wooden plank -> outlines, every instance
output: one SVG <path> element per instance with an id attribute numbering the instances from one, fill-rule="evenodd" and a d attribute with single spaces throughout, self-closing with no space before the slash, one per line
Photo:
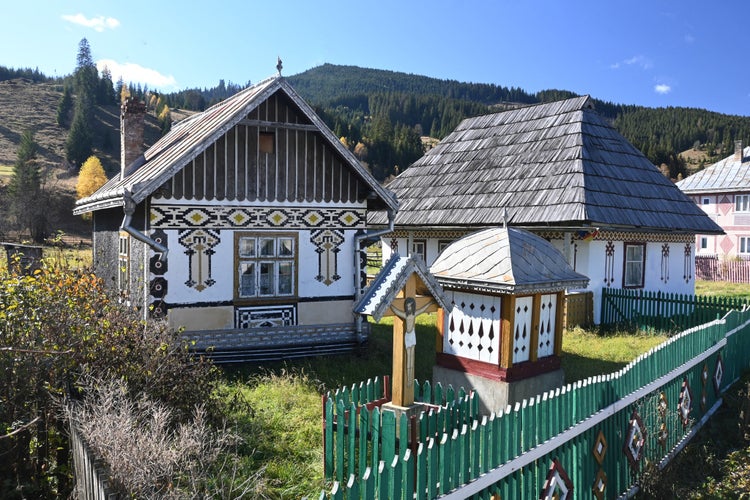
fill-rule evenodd
<path id="1" fill-rule="evenodd" d="M 335 458 L 336 458 L 335 477 L 338 482 L 344 482 L 344 472 L 345 438 L 345 425 L 346 421 L 344 417 L 345 413 L 345 407 L 343 401 L 338 401 L 336 415 L 337 423 L 336 427 Z"/>
<path id="2" fill-rule="evenodd" d="M 331 480 L 333 477 L 334 463 L 334 447 L 333 436 L 334 418 L 333 407 L 334 401 L 325 395 L 323 396 L 324 418 L 323 424 L 324 430 L 323 444 L 324 458 L 324 476 L 327 480 Z"/>
<path id="3" fill-rule="evenodd" d="M 513 327 L 515 319 L 515 295 L 503 295 L 501 298 L 501 333 L 500 344 L 501 350 L 499 358 L 501 368 L 509 368 L 512 366 L 513 352 Z"/>

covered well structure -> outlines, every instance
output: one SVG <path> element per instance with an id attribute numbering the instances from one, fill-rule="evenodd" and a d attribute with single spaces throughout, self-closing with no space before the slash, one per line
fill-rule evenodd
<path id="1" fill-rule="evenodd" d="M 588 278 L 572 269 L 562 254 L 546 240 L 527 231 L 510 227 L 497 227 L 476 232 L 459 239 L 446 248 L 432 265 L 430 271 L 443 288 L 452 307 L 444 310 L 437 323 L 442 338 L 437 343 L 437 362 L 433 372 L 433 382 L 474 388 L 480 396 L 481 405 L 485 411 L 498 410 L 525 398 L 559 386 L 564 382 L 560 364 L 565 290 L 583 288 L 588 285 Z"/>

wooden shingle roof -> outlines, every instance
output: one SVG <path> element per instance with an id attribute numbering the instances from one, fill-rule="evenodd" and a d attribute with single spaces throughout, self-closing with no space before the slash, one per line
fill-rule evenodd
<path id="1" fill-rule="evenodd" d="M 721 229 L 685 195 L 660 173 L 650 161 L 595 112 L 589 97 L 585 96 L 466 119 L 448 136 L 386 186 L 397 195 L 400 206 L 395 226 L 430 227 L 469 226 L 480 227 L 497 226 L 503 224 L 503 210 L 507 209 L 508 223 L 515 226 L 600 227 L 683 232 L 720 233 Z M 385 214 L 371 214 L 370 222 L 377 224 L 385 223 Z"/>
<path id="2" fill-rule="evenodd" d="M 285 93 L 334 150 L 338 152 L 357 174 L 373 191 L 376 199 L 380 200 L 385 208 L 396 209 L 397 203 L 393 195 L 380 185 L 349 150 L 345 148 L 309 105 L 303 100 L 283 77 L 275 76 L 247 88 L 219 103 L 174 125 L 170 131 L 145 152 L 142 164 L 128 171 L 124 179 L 118 174 L 93 194 L 76 202 L 74 215 L 124 205 L 124 193 L 129 190 L 135 203 L 140 203 L 229 130 L 241 121 L 253 110 L 277 91 Z"/>
<path id="3" fill-rule="evenodd" d="M 472 233 L 454 242 L 445 249 L 431 266 L 430 271 L 444 288 L 505 293 L 537 293 L 561 291 L 567 288 L 585 288 L 589 281 L 588 277 L 573 270 L 559 251 L 548 241 L 527 231 L 512 227 L 488 228 Z"/>
<path id="4" fill-rule="evenodd" d="M 750 147 L 743 149 L 742 159 L 733 154 L 680 181 L 676 185 L 684 192 L 690 194 L 735 191 L 750 191 Z"/>

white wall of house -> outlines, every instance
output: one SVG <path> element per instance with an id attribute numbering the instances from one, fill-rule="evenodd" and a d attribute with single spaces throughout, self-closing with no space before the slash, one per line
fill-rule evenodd
<path id="1" fill-rule="evenodd" d="M 285 297 L 261 298 L 250 300 L 237 300 L 238 271 L 235 233 L 250 233 L 264 236 L 281 235 L 296 236 L 295 255 L 296 288 L 288 302 L 294 309 L 296 316 L 294 324 L 307 325 L 350 323 L 354 321 L 352 306 L 355 289 L 355 235 L 364 227 L 365 205 L 323 204 L 298 205 L 286 203 L 255 203 L 235 207 L 265 211 L 278 209 L 286 214 L 297 214 L 293 223 L 279 222 L 276 226 L 258 227 L 258 221 L 233 227 L 226 224 L 226 216 L 193 225 L 185 221 L 185 227 L 172 227 L 168 224 L 159 225 L 158 218 L 153 213 L 186 206 L 210 209 L 216 205 L 206 201 L 181 203 L 165 200 L 152 203 L 152 220 L 155 224 L 150 235 L 162 231 L 166 236 L 169 251 L 167 271 L 160 275 L 167 282 L 168 290 L 163 300 L 169 305 L 169 321 L 174 327 L 182 326 L 190 330 L 223 329 L 236 327 L 236 307 L 253 307 L 271 302 L 270 308 L 283 309 L 286 303 Z M 204 254 L 198 267 L 196 246 L 186 245 L 185 234 L 202 231 L 210 240 L 210 255 Z M 319 231 L 333 231 L 333 246 L 325 253 L 323 244 L 312 239 Z M 341 213 L 344 219 L 351 212 L 359 217 L 347 227 L 330 227 Z M 302 219 L 313 213 L 327 216 L 326 223 L 316 227 L 317 217 Z M 232 210 L 222 205 L 219 210 Z M 197 214 L 195 220 L 200 220 L 202 214 Z M 180 226 L 179 220 L 171 225 Z"/>
<path id="2" fill-rule="evenodd" d="M 613 233 L 621 239 L 594 239 L 587 241 L 578 239 L 571 241 L 569 232 L 567 253 L 563 239 L 552 239 L 551 243 L 566 257 L 575 270 L 589 277 L 590 281 L 586 291 L 592 291 L 594 295 L 594 321 L 597 325 L 600 321 L 602 289 L 609 287 L 619 289 L 623 287 L 625 243 L 645 243 L 645 263 L 642 286 L 635 288 L 647 291 L 661 291 L 666 293 L 693 294 L 695 289 L 694 265 L 695 245 L 692 236 L 666 237 L 660 234 L 637 234 Z M 430 266 L 438 256 L 439 243 L 447 240 L 443 238 L 426 238 L 427 265 Z M 383 260 L 387 260 L 393 251 L 394 236 L 387 235 L 382 238 Z M 399 254 L 405 254 L 409 239 L 401 234 L 396 239 Z M 613 251 L 611 259 L 607 259 L 607 248 L 610 243 Z M 652 241 L 661 239 L 673 241 Z M 686 245 L 689 252 L 686 259 Z M 420 238 L 411 238 L 418 242 Z"/>

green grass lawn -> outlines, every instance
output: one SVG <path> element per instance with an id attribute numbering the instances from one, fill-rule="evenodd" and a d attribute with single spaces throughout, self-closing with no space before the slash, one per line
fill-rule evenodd
<path id="1" fill-rule="evenodd" d="M 700 295 L 713 296 L 732 297 L 750 299 L 750 284 L 742 283 L 717 282 L 697 280 L 695 287 L 695 294 Z"/>

